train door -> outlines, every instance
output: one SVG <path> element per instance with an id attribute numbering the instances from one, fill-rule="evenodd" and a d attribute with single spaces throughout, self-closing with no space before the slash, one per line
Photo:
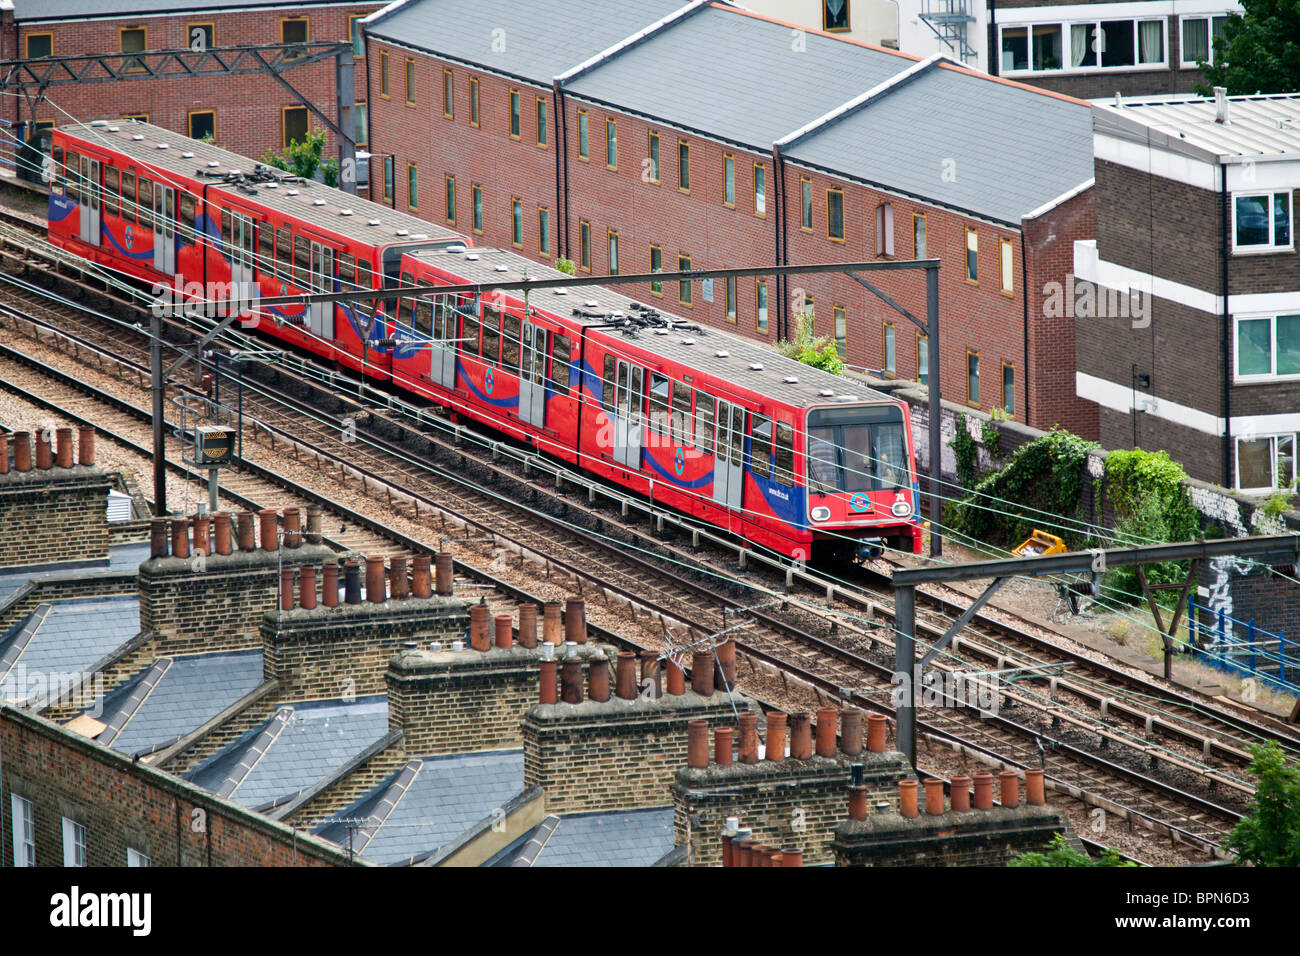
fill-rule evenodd
<path id="1" fill-rule="evenodd" d="M 176 271 L 175 212 L 175 188 L 159 182 L 154 184 L 153 196 L 155 233 L 154 242 L 154 267 L 157 271 L 173 276 Z"/>
<path id="2" fill-rule="evenodd" d="M 98 247 L 101 243 L 100 217 L 101 213 L 101 165 L 99 160 L 83 155 L 80 159 L 80 177 L 83 190 L 80 209 L 80 237 L 82 241 Z"/>
<path id="3" fill-rule="evenodd" d="M 729 508 L 737 509 L 741 507 L 743 486 L 744 409 L 737 405 L 719 400 L 717 406 L 717 433 L 713 490 L 714 502 Z"/>
<path id="4" fill-rule="evenodd" d="M 334 292 L 334 250 L 322 243 L 311 241 L 311 279 L 312 291 L 325 292 Z M 335 304 L 331 302 L 313 302 L 309 307 L 309 327 L 318 335 L 329 340 L 334 339 L 334 322 Z"/>
<path id="5" fill-rule="evenodd" d="M 448 297 L 444 296 L 435 300 L 434 305 L 431 350 L 431 365 L 430 374 L 433 381 L 447 389 L 454 389 L 457 357 L 457 331 L 458 313 L 453 302 Z"/>
<path id="6" fill-rule="evenodd" d="M 616 398 L 614 411 L 615 439 L 614 450 L 615 460 L 626 467 L 639 470 L 640 466 L 642 395 L 643 368 L 621 360 L 617 362 L 616 383 Z"/>
<path id="7" fill-rule="evenodd" d="M 526 320 L 522 327 L 522 341 L 520 383 L 520 416 L 522 420 L 538 428 L 544 427 L 547 389 L 546 378 L 546 365 L 549 331 Z"/>

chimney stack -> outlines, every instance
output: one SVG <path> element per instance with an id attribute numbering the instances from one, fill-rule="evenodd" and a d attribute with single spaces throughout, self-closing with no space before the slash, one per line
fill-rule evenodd
<path id="1" fill-rule="evenodd" d="M 579 598 L 568 598 L 566 604 L 564 623 L 565 623 L 565 641 L 583 645 L 587 640 L 587 630 L 585 614 L 585 602 Z"/>
<path id="2" fill-rule="evenodd" d="M 84 466 L 94 466 L 96 457 L 95 452 L 95 429 L 91 426 L 81 426 L 79 430 L 78 463 Z"/>
<path id="3" fill-rule="evenodd" d="M 610 678 L 608 660 L 602 650 L 592 657 L 589 667 L 588 682 L 588 699 L 599 702 L 607 702 L 610 698 Z"/>
<path id="4" fill-rule="evenodd" d="M 32 466 L 30 433 L 26 431 L 14 431 L 13 436 L 13 445 L 14 469 L 19 472 L 30 471 Z"/>
<path id="5" fill-rule="evenodd" d="M 431 574 L 431 557 L 425 553 L 413 557 L 412 584 L 412 593 L 415 598 L 428 598 L 432 595 Z"/>
<path id="6" fill-rule="evenodd" d="M 72 435 L 72 428 L 64 427 L 56 430 L 57 451 L 56 455 L 58 466 L 62 468 L 69 468 L 73 466 L 74 460 L 74 453 Z"/>

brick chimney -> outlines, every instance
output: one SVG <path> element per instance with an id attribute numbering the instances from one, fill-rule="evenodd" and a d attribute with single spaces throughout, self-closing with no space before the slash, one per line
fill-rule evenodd
<path id="1" fill-rule="evenodd" d="M 80 455 L 74 455 L 72 430 L 43 428 L 0 437 L 0 567 L 29 566 L 107 559 L 109 543 L 107 508 L 110 477 L 95 464 L 93 427 L 80 429 Z M 37 450 L 34 462 L 32 448 L 34 435 Z"/>

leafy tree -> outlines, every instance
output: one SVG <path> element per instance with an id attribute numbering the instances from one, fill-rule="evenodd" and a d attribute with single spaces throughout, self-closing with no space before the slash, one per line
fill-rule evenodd
<path id="1" fill-rule="evenodd" d="M 575 274 L 576 270 L 575 264 L 572 260 L 565 258 L 559 258 L 556 263 L 556 269 L 571 276 Z"/>
<path id="2" fill-rule="evenodd" d="M 814 332 L 814 312 L 809 309 L 796 317 L 794 335 L 793 339 L 780 341 L 777 347 L 782 354 L 806 364 L 834 374 L 844 374 L 845 364 L 839 356 L 835 343 L 827 337 L 815 337 Z"/>
<path id="3" fill-rule="evenodd" d="M 1128 546 L 1191 540 L 1200 534 L 1200 518 L 1190 501 L 1185 484 L 1187 476 L 1182 467 L 1171 459 L 1166 451 L 1148 452 L 1141 449 L 1111 451 L 1106 458 L 1107 491 L 1116 519 L 1116 544 Z M 1107 572 L 1105 586 L 1133 601 L 1141 600 L 1141 589 L 1136 566 L 1126 566 Z M 1188 565 L 1184 562 L 1167 562 L 1148 566 L 1144 569 L 1149 585 L 1180 584 L 1186 579 Z M 1178 601 L 1178 591 L 1155 591 L 1155 600 L 1170 608 Z"/>
<path id="4" fill-rule="evenodd" d="M 1096 860 L 1070 846 L 1062 834 L 1056 833 L 1051 843 L 1045 845 L 1045 852 L 1025 852 L 1012 859 L 1007 865 L 1011 867 L 1137 867 L 1136 863 L 1126 860 L 1112 848 L 1106 848 Z"/>
<path id="5" fill-rule="evenodd" d="M 1300 866 L 1300 768 L 1289 762 L 1276 741 L 1269 740 L 1249 747 L 1252 759 L 1247 771 L 1259 779 L 1253 804 L 1234 829 L 1227 844 L 1240 861 L 1260 866 Z"/>
<path id="6" fill-rule="evenodd" d="M 314 179 L 317 170 L 322 164 L 322 156 L 326 137 L 324 131 L 307 132 L 305 141 L 291 140 L 283 153 L 269 150 L 263 158 L 263 163 L 289 172 L 304 179 Z M 332 160 L 326 163 L 327 177 L 329 168 L 332 163 L 335 182 L 326 184 L 333 185 L 337 183 L 338 165 Z"/>
<path id="7" fill-rule="evenodd" d="M 1206 81 L 1195 89 L 1199 94 L 1210 95 L 1212 86 L 1225 86 L 1229 94 L 1286 93 L 1300 91 L 1300 0 L 1240 0 L 1245 14 L 1230 13 L 1224 24 L 1223 35 L 1213 40 L 1214 64 L 1197 61 Z"/>

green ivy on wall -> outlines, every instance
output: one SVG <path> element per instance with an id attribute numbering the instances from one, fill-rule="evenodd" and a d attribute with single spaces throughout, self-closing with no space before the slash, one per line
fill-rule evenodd
<path id="1" fill-rule="evenodd" d="M 1135 545 L 1191 540 L 1199 536 L 1201 529 L 1200 517 L 1192 505 L 1185 486 L 1186 473 L 1164 450 L 1152 452 L 1135 449 L 1108 453 L 1105 472 L 1107 496 L 1115 517 L 1116 544 Z M 1142 597 L 1136 567 L 1121 567 L 1108 573 L 1104 585 L 1134 602 Z M 1188 573 L 1185 561 L 1144 566 L 1149 585 L 1181 583 Z M 1165 591 L 1155 593 L 1161 604 L 1172 605 L 1177 599 L 1177 592 Z"/>

